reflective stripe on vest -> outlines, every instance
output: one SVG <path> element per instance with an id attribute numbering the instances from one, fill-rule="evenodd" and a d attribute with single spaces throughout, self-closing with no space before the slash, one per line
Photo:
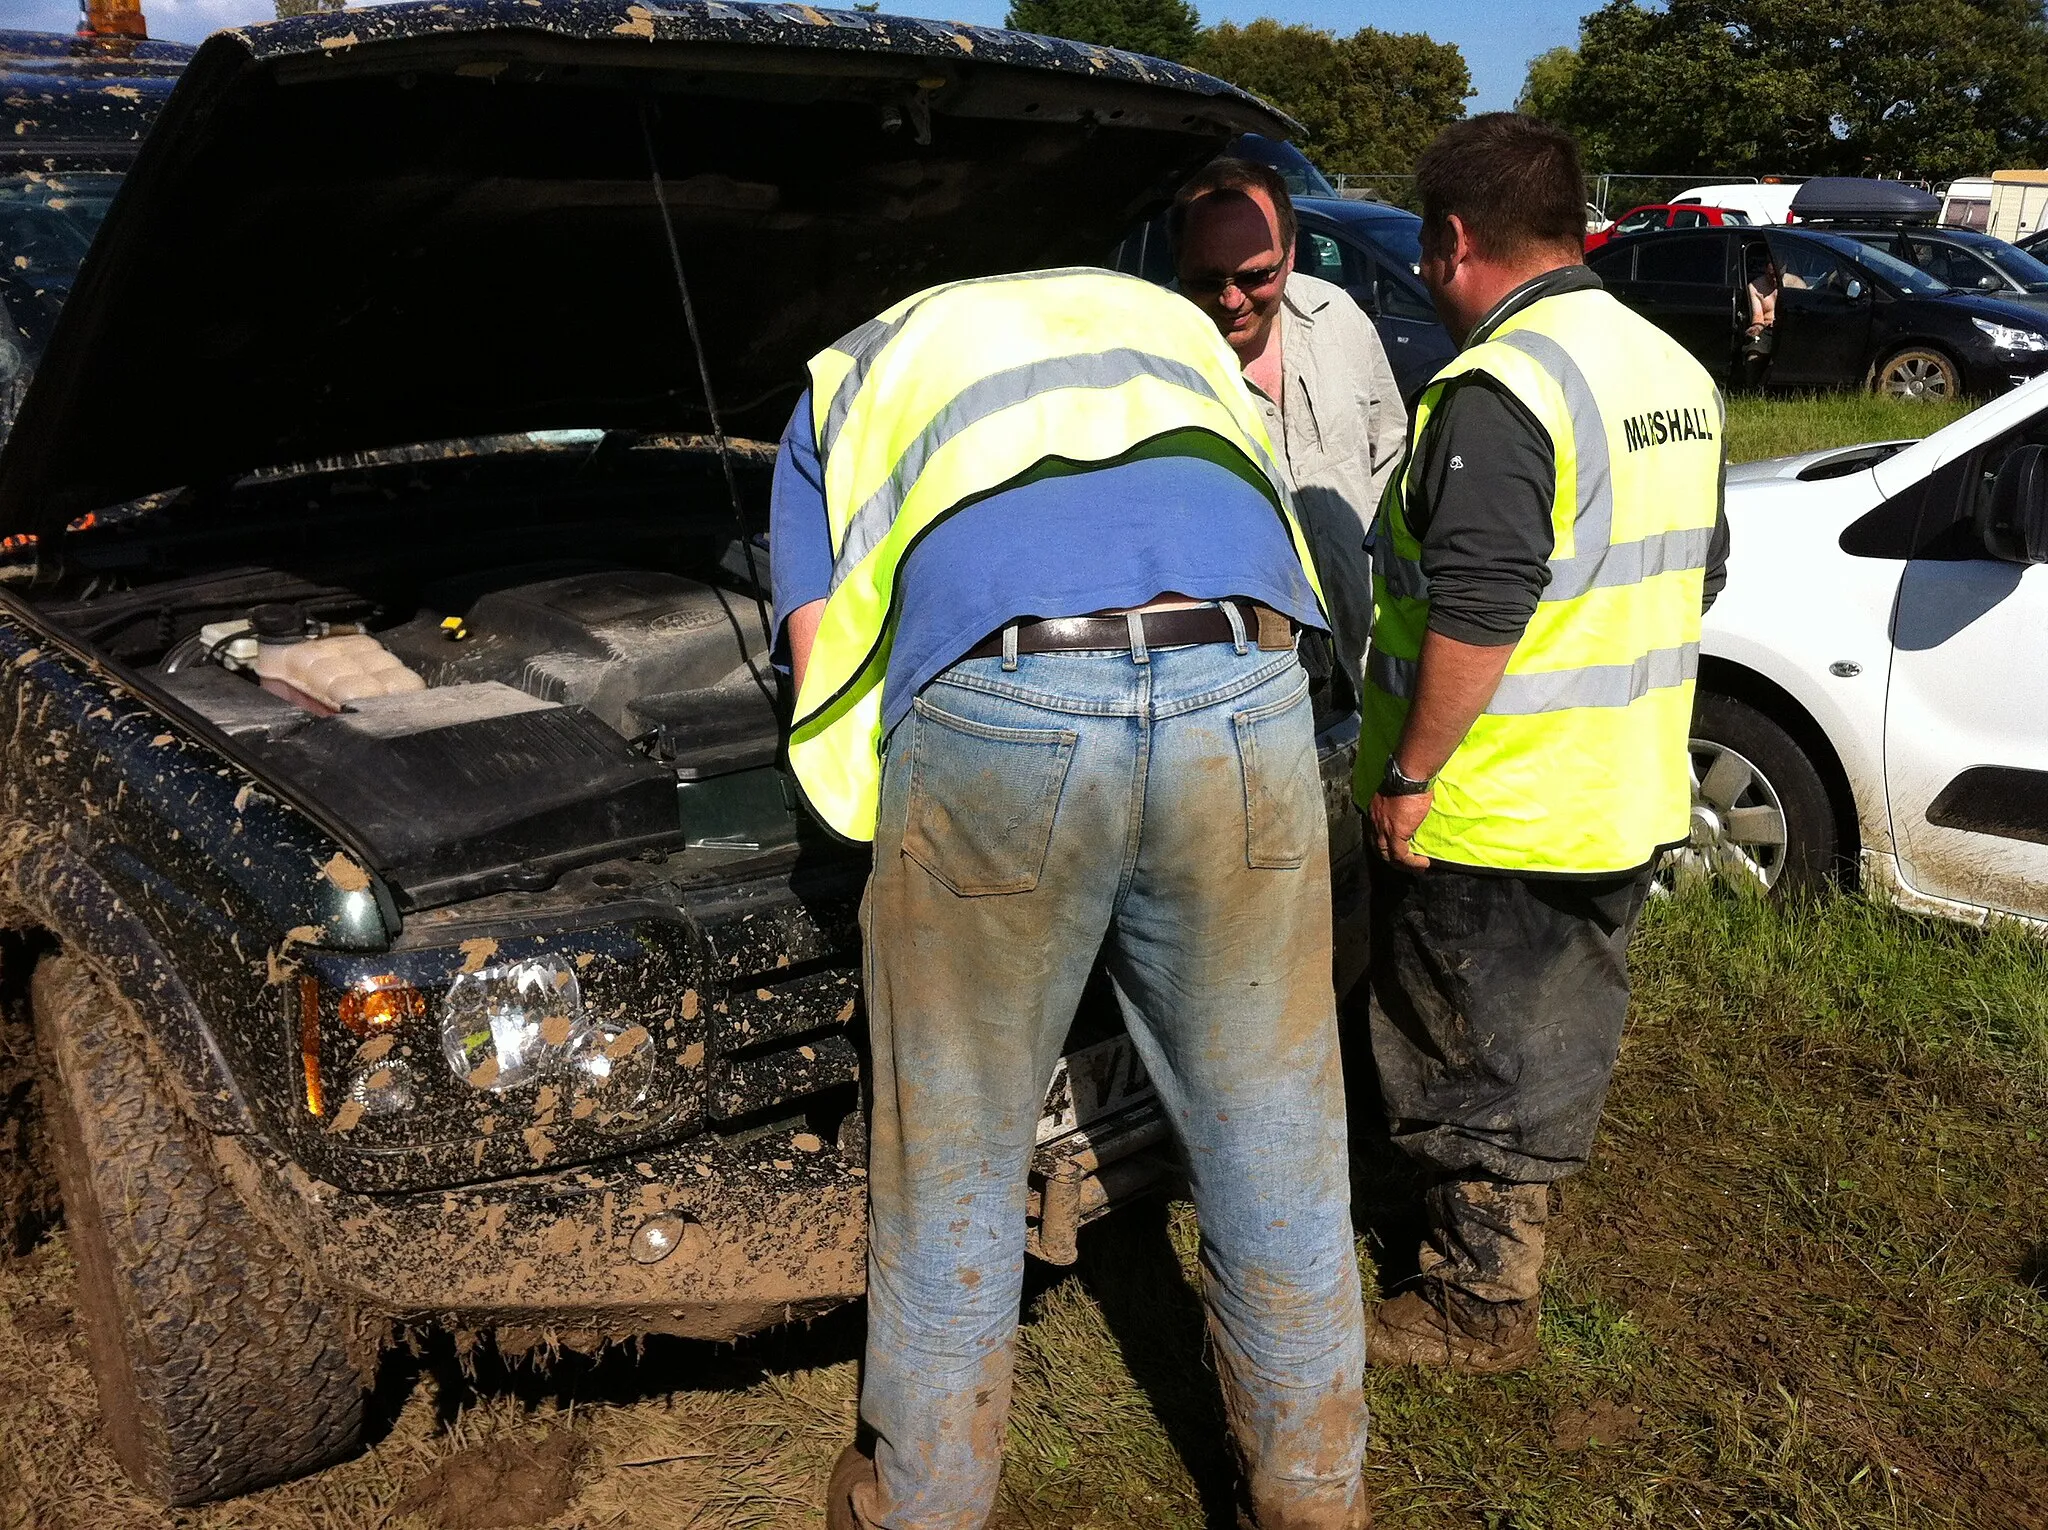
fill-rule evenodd
<path id="1" fill-rule="evenodd" d="M 1157 379 L 1220 403 L 1219 397 L 1199 369 L 1166 357 L 1129 348 L 1028 363 L 978 380 L 959 393 L 903 448 L 887 478 L 851 515 L 835 558 L 832 589 L 874 549 L 893 525 L 907 495 L 934 454 L 969 428 L 1052 387 L 1075 389 L 1112 389 L 1142 377 Z M 1263 444 L 1249 442 L 1260 468 L 1278 483 L 1281 478 Z"/>
<path id="2" fill-rule="evenodd" d="M 830 588 L 796 705 L 789 758 L 810 806 L 827 827 L 852 840 L 873 838 L 880 783 L 881 707 L 903 560 L 921 536 L 960 507 L 1053 460 L 1084 466 L 1115 461 L 1157 442 L 1216 461 L 1261 488 L 1285 526 L 1311 586 L 1321 593 L 1311 556 L 1290 504 L 1288 486 L 1233 354 L 1208 319 L 1183 298 L 1135 278 L 1083 267 L 955 283 L 918 294 L 850 333 L 811 361 L 813 424 L 818 440 L 834 561 Z"/>
<path id="3" fill-rule="evenodd" d="M 1688 832 L 1691 790 L 1686 746 L 1695 676 L 1703 579 L 1717 511 L 1723 408 L 1707 374 L 1673 342 L 1599 290 L 1540 298 L 1443 368 L 1416 405 L 1409 463 L 1382 498 L 1374 550 L 1376 622 L 1367 667 L 1356 790 L 1369 799 L 1405 721 L 1428 619 L 1430 589 L 1404 509 L 1419 483 L 1418 443 L 1450 383 L 1480 371 L 1511 393 L 1549 434 L 1557 472 L 1547 586 L 1493 697 L 1438 777 L 1432 808 L 1413 841 L 1417 852 L 1446 862 L 1505 870 L 1589 874 L 1633 869 Z"/>

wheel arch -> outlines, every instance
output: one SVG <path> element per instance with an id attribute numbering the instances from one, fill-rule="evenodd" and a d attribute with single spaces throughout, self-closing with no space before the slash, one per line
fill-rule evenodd
<path id="1" fill-rule="evenodd" d="M 1810 712 L 1788 691 L 1763 675 L 1736 662 L 1711 655 L 1701 655 L 1696 690 L 1714 692 L 1750 706 L 1786 731 L 1812 762 L 1825 787 L 1834 816 L 1842 858 L 1843 880 L 1854 883 L 1860 863 L 1863 836 L 1853 788 L 1831 739 Z"/>
<path id="2" fill-rule="evenodd" d="M 93 867 L 53 840 L 31 848 L 6 869 L 5 925 L 24 936 L 38 959 L 59 949 L 90 964 L 132 1010 L 145 1032 L 143 1038 L 182 1111 L 203 1129 L 216 1134 L 250 1134 L 257 1131 L 256 1119 L 215 1035 L 179 971 L 146 925 Z"/>

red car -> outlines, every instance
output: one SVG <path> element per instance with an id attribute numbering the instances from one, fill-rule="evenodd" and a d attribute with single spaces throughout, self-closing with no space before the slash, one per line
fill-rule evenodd
<path id="1" fill-rule="evenodd" d="M 1696 228 L 1712 226 L 1748 226 L 1752 220 L 1742 211 L 1694 204 L 1650 204 L 1634 208 L 1603 229 L 1587 234 L 1585 243 L 1588 254 L 1598 249 L 1611 239 L 1654 230 Z"/>

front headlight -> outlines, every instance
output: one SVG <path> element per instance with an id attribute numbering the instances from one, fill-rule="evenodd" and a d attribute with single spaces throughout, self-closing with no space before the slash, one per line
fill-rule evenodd
<path id="1" fill-rule="evenodd" d="M 449 986 L 442 1004 L 442 1051 L 455 1075 L 475 1088 L 500 1093 L 563 1070 L 588 1032 L 579 981 L 572 966 L 558 957 L 547 956 L 458 975 Z"/>
<path id="2" fill-rule="evenodd" d="M 2002 324 L 1973 316 L 1972 323 L 1989 338 L 1994 347 L 2001 350 L 2034 352 L 2048 350 L 2048 336 L 2038 331 Z"/>

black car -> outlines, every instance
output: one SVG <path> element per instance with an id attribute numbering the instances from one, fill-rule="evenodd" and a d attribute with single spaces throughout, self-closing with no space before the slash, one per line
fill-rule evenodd
<path id="1" fill-rule="evenodd" d="M 1831 230 L 1914 266 L 1958 292 L 1995 297 L 2048 315 L 2048 263 L 2019 247 L 1981 232 L 1918 226 L 1874 228 L 1843 226 Z"/>
<path id="2" fill-rule="evenodd" d="M 4 439 L 21 396 L 97 227 L 153 119 L 194 50 L 176 43 L 0 30 L 0 439 Z"/>
<path id="3" fill-rule="evenodd" d="M 858 905 L 868 858 L 803 819 L 777 752 L 783 705 L 766 662 L 763 525 L 773 447 L 815 351 L 905 295 L 944 279 L 1089 261 L 1239 132 L 1285 125 L 1236 88 L 1162 61 L 986 28 L 802 7 L 588 0 L 419 1 L 220 32 L 193 57 L 107 214 L 0 461 L 0 529 L 32 550 L 0 568 L 0 1098 L 42 1107 L 1 1134 L 0 1185 L 15 1234 L 61 1189 L 102 1406 L 119 1458 L 146 1490 L 188 1503 L 320 1468 L 361 1440 L 365 1368 L 397 1332 L 448 1327 L 512 1352 L 662 1333 L 722 1339 L 822 1312 L 865 1286 Z M 1032 1248 L 1071 1261 L 1077 1224 L 1166 1177 L 1164 1124 L 1099 973 L 1054 1079 L 1033 1172 Z M 1357 718 L 1321 716 L 1339 905 L 1356 921 L 1360 830 L 1348 800 Z M 384 693 L 316 694 L 314 643 L 377 658 Z"/>
<path id="4" fill-rule="evenodd" d="M 1671 232 L 1616 241 L 1588 262 L 1619 299 L 1673 335 L 1724 385 L 1806 390 L 1871 387 L 1911 398 L 1996 394 L 2048 370 L 2048 315 L 2015 303 L 1955 290 L 1914 266 L 1842 234 L 1771 228 Z M 1772 348 L 1762 357 L 1745 356 L 1744 331 L 1751 321 L 1749 281 L 1769 261 L 1780 274 Z"/>
<path id="5" fill-rule="evenodd" d="M 1301 231 L 1297 247 L 1296 269 L 1340 285 L 1372 316 L 1404 398 L 1411 403 L 1457 349 L 1440 320 L 1419 274 L 1421 219 L 1415 214 L 1377 202 L 1296 197 L 1295 202 Z"/>
<path id="6" fill-rule="evenodd" d="M 1317 165 L 1290 142 L 1255 133 L 1246 133 L 1235 140 L 1227 150 L 1230 155 L 1266 165 L 1279 173 L 1293 197 L 1338 198 L 1339 192 Z"/>

